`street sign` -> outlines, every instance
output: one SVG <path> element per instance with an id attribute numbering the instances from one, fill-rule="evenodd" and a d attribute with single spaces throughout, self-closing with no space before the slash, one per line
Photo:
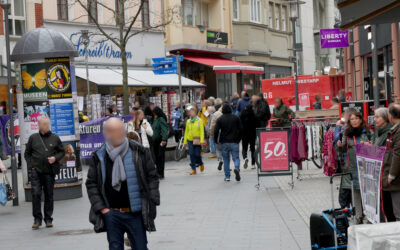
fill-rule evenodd
<path id="1" fill-rule="evenodd" d="M 155 69 L 164 68 L 177 68 L 177 64 L 175 61 L 174 63 L 168 64 L 159 64 L 157 63 L 153 64 L 153 68 Z"/>
<path id="2" fill-rule="evenodd" d="M 169 74 L 177 74 L 177 68 L 158 68 L 160 69 L 155 69 L 153 70 L 154 74 L 158 75 Z"/>
<path id="3" fill-rule="evenodd" d="M 152 58 L 153 63 L 156 64 L 170 64 L 175 63 L 177 62 L 176 57 L 164 57 L 160 58 Z M 180 56 L 179 59 L 180 62 L 184 61 L 183 60 L 183 56 Z"/>

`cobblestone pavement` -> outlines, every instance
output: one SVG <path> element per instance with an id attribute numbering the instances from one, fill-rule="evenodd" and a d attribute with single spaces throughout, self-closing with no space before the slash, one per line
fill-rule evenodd
<path id="1" fill-rule="evenodd" d="M 309 230 L 303 219 L 292 204 L 297 204 L 291 197 L 301 190 L 306 181 L 302 181 L 300 186 L 296 181 L 295 191 L 287 190 L 286 177 L 280 178 L 267 177 L 262 179 L 261 187 L 259 191 L 255 188 L 256 180 L 255 170 L 242 170 L 242 181 L 238 183 L 234 180 L 229 183 L 223 182 L 223 174 L 216 170 L 216 161 L 206 159 L 206 172 L 195 176 L 188 176 L 189 169 L 187 159 L 180 162 L 168 162 L 166 168 L 166 179 L 162 181 L 160 187 L 162 199 L 158 212 L 156 223 L 158 231 L 149 235 L 149 249 L 259 249 L 309 249 Z M 89 203 L 84 189 L 83 197 L 79 199 L 60 201 L 55 203 L 54 221 L 55 227 L 50 229 L 31 230 L 31 203 L 24 202 L 24 198 L 20 197 L 20 207 L 12 207 L 10 202 L 6 207 L 0 207 L 0 235 L 1 249 L 107 249 L 106 234 L 94 234 L 88 220 Z M 284 194 L 279 185 L 281 185 L 289 199 Z M 88 169 L 84 168 L 84 177 Z"/>

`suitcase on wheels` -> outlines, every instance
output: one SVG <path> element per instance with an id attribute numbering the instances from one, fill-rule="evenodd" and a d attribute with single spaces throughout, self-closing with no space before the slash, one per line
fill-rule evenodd
<path id="1" fill-rule="evenodd" d="M 311 249 L 347 249 L 347 230 L 349 226 L 349 217 L 354 217 L 356 211 L 352 208 L 334 209 L 334 202 L 333 178 L 337 176 L 350 175 L 352 180 L 352 173 L 346 173 L 344 174 L 336 174 L 330 177 L 330 182 L 331 188 L 332 208 L 318 213 L 313 213 L 310 217 L 310 227 Z M 352 204 L 354 204 L 354 189 L 352 184 Z"/>

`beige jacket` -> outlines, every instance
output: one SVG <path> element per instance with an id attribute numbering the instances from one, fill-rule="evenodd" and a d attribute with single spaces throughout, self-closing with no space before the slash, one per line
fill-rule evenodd
<path id="1" fill-rule="evenodd" d="M 222 106 L 219 110 L 213 113 L 212 119 L 210 127 L 210 136 L 213 137 L 214 133 L 214 129 L 217 121 L 222 115 Z"/>

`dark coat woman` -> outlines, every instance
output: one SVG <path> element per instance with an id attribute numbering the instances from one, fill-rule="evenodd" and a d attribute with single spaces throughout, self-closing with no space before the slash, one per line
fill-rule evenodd
<path id="1" fill-rule="evenodd" d="M 155 162 L 157 167 L 158 175 L 159 173 L 159 178 L 164 179 L 165 157 L 165 152 L 167 144 L 168 138 L 168 126 L 166 117 L 161 108 L 155 107 L 153 111 L 154 120 L 152 124 L 153 134 L 153 146 L 155 158 Z"/>

